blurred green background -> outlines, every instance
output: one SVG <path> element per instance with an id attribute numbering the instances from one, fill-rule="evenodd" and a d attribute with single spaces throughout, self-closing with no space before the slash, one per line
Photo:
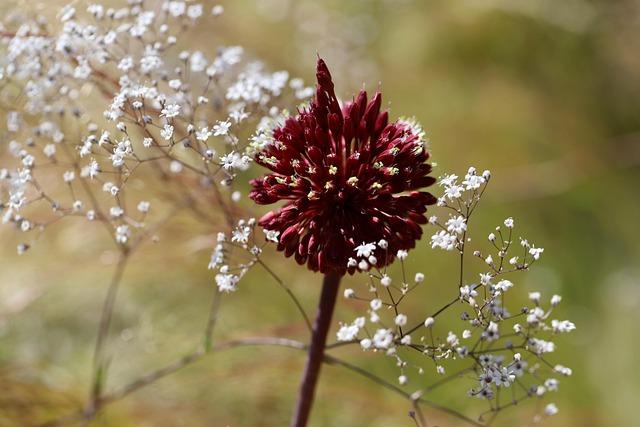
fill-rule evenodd
<path id="1" fill-rule="evenodd" d="M 563 381 L 553 398 L 561 412 L 544 424 L 556 426 L 640 426 L 636 407 L 640 399 L 639 351 L 640 293 L 639 197 L 640 165 L 640 4 L 635 1 L 528 0 L 446 1 L 391 0 L 351 1 L 239 0 L 224 2 L 225 15 L 216 21 L 204 21 L 192 35 L 193 49 L 211 50 L 215 42 L 243 45 L 249 54 L 264 59 L 271 69 L 285 69 L 312 82 L 317 51 L 330 65 L 339 94 L 347 100 L 364 84 L 373 91 L 380 84 L 392 117 L 415 115 L 427 130 L 437 171 L 463 173 L 469 165 L 492 170 L 494 178 L 471 229 L 478 240 L 508 216 L 515 216 L 519 233 L 546 249 L 540 264 L 515 280 L 520 296 L 536 288 L 565 297 L 558 316 L 575 321 L 578 331 L 558 339 L 559 349 L 550 359 L 572 367 L 575 375 Z M 0 422 L 0 426 L 26 425 L 71 411 L 86 395 L 98 313 L 115 257 L 98 233 L 87 233 L 86 225 L 69 221 L 46 234 L 28 256 L 15 256 L 15 232 L 0 228 Z M 107 408 L 92 426 L 287 426 L 304 356 L 290 349 L 234 349 L 214 355 Z M 127 271 L 117 306 L 109 349 L 113 357 L 108 385 L 115 386 L 192 350 L 199 343 L 214 280 L 206 267 L 210 251 L 199 241 L 180 241 L 182 231 L 193 232 L 193 222 L 176 222 L 162 237 L 174 243 L 172 252 L 162 245 L 146 247 Z M 412 426 L 406 401 L 336 367 L 324 370 L 312 426 Z M 304 324 L 275 283 L 257 270 L 249 275 L 236 294 L 224 297 L 216 338 L 279 334 L 305 340 Z M 412 264 L 427 274 L 427 284 L 406 309 L 416 320 L 451 294 L 451 258 L 429 250 L 425 240 L 413 254 Z M 270 253 L 269 261 L 312 312 L 320 278 L 293 266 L 294 262 Z M 342 349 L 337 353 L 394 381 L 398 374 L 389 359 Z M 529 425 L 535 402 L 504 412 L 495 425 Z M 475 405 L 460 388 L 443 390 L 436 400 L 462 408 Z M 336 319 L 349 321 L 365 307 L 341 300 Z M 430 424 L 459 425 L 456 420 L 426 409 Z M 52 8 L 54 3 L 28 3 L 19 7 Z M 363 286 L 360 279 L 350 279 L 349 287 Z"/>

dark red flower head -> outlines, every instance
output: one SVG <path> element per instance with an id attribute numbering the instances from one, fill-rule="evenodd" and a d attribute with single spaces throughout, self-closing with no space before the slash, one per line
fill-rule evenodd
<path id="1" fill-rule="evenodd" d="M 389 124 L 387 111 L 380 112 L 381 96 L 379 92 L 368 103 L 366 91 L 361 91 L 355 100 L 341 108 L 335 95 L 331 75 L 324 61 L 318 58 L 316 96 L 308 107 L 273 131 L 273 141 L 256 155 L 256 161 L 273 172 L 252 181 L 251 197 L 257 204 L 270 204 L 282 200 L 287 201 L 282 208 L 266 213 L 258 223 L 267 230 L 278 232 L 278 249 L 315 271 L 353 274 L 357 268 L 355 248 L 364 243 L 376 243 L 376 248 L 364 251 L 369 262 L 381 267 L 392 262 L 398 250 L 412 249 L 422 234 L 421 224 L 426 224 L 426 206 L 437 202 L 430 193 L 417 190 L 434 184 L 435 178 L 428 176 L 432 167 L 424 162 L 429 158 L 419 127 L 406 121 L 399 121 Z"/>

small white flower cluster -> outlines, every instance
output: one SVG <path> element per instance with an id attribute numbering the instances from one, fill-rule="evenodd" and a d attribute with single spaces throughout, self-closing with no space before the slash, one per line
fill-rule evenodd
<path id="1" fill-rule="evenodd" d="M 0 24 L 0 101 L 7 107 L 6 124 L 10 157 L 0 158 L 0 214 L 3 223 L 11 223 L 24 232 L 41 231 L 62 217 L 74 216 L 104 224 L 110 230 L 114 242 L 123 248 L 135 245 L 143 238 L 155 237 L 153 219 L 165 212 L 167 205 L 193 209 L 201 218 L 213 201 L 229 217 L 230 204 L 240 201 L 241 193 L 232 189 L 234 177 L 249 167 L 258 141 L 269 142 L 269 131 L 287 111 L 276 104 L 290 105 L 313 94 L 299 78 L 290 80 L 287 71 L 267 72 L 260 62 L 248 59 L 240 46 L 220 46 L 210 53 L 190 49 L 178 36 L 205 16 L 203 3 L 165 0 L 161 9 L 138 0 L 132 0 L 124 7 L 114 8 L 91 3 L 84 11 L 77 5 L 66 6 L 58 16 L 59 22 L 45 22 L 36 16 L 13 14 Z M 253 140 L 245 142 L 240 136 L 259 128 Z M 209 19 L 217 19 L 224 9 L 214 6 Z M 24 242 L 17 249 L 22 253 L 32 245 Z M 154 218 L 148 218 L 150 202 L 154 205 Z M 49 219 L 43 219 L 42 208 L 49 208 Z M 37 237 L 29 235 L 27 239 L 33 242 Z"/>
<path id="2" fill-rule="evenodd" d="M 550 363 L 545 357 L 556 349 L 552 336 L 574 330 L 576 326 L 571 321 L 551 319 L 552 312 L 562 299 L 559 295 L 552 295 L 545 310 L 540 292 L 529 292 L 529 306 L 523 302 L 510 275 L 527 270 L 540 258 L 543 251 L 522 238 L 513 245 L 515 221 L 509 217 L 487 237 L 489 250 L 470 249 L 469 221 L 483 194 L 490 177 L 489 171 L 477 176 L 475 168 L 470 168 L 461 184 L 457 184 L 457 176 L 449 175 L 442 178 L 441 184 L 445 189 L 445 196 L 440 199 L 440 206 L 451 213 L 443 224 L 433 215 L 428 222 L 442 229 L 432 237 L 431 247 L 457 251 L 461 256 L 461 271 L 456 274 L 457 289 L 449 302 L 413 323 L 404 308 L 411 299 L 406 296 L 424 280 L 424 274 L 417 273 L 413 282 L 407 280 L 408 275 L 402 262 L 401 281 L 390 277 L 385 269 L 375 269 L 375 252 L 384 248 L 378 243 L 363 243 L 357 247 L 349 266 L 356 266 L 368 276 L 367 293 L 361 293 L 349 288 L 344 291 L 344 298 L 367 302 L 367 316 L 359 316 L 352 323 L 342 324 L 337 334 L 337 341 L 359 343 L 362 349 L 382 353 L 393 358 L 400 371 L 398 382 L 402 385 L 409 384 L 412 370 L 423 375 L 426 368 L 416 364 L 414 354 L 418 353 L 430 360 L 436 375 L 447 375 L 449 361 L 458 360 L 467 366 L 450 373 L 446 380 L 437 380 L 425 389 L 430 391 L 451 380 L 467 381 L 472 377 L 474 384 L 464 389 L 468 395 L 489 400 L 494 412 L 516 404 L 525 399 L 543 396 L 558 389 L 557 375 L 571 375 L 571 369 Z M 475 260 L 487 270 L 468 283 L 465 265 Z M 510 388 L 511 402 L 500 403 L 500 388 Z M 509 313 L 505 301 L 506 294 L 519 307 L 513 314 Z M 461 321 L 464 326 L 457 332 L 439 326 Z M 554 415 L 558 410 L 554 404 L 548 404 L 543 415 Z M 407 253 L 398 253 L 398 259 L 405 261 Z M 473 251 L 474 258 L 464 257 L 464 253 Z M 421 395 L 427 391 L 418 389 L 415 394 Z"/>
<path id="3" fill-rule="evenodd" d="M 237 285 L 241 279 L 258 261 L 263 247 L 265 243 L 258 244 L 255 237 L 256 221 L 253 217 L 247 220 L 240 219 L 229 234 L 219 232 L 216 237 L 216 245 L 211 256 L 208 268 L 217 272 L 215 276 L 215 281 L 219 291 L 225 293 L 232 292 L 237 290 Z M 233 262 L 234 256 L 234 251 L 242 253 L 245 256 L 239 257 L 242 261 Z"/>
<path id="4" fill-rule="evenodd" d="M 458 176 L 453 174 L 441 177 L 439 185 L 444 187 L 444 195 L 438 199 L 437 205 L 448 209 L 454 213 L 449 213 L 449 217 L 443 224 L 436 215 L 429 218 L 429 223 L 437 226 L 440 230 L 431 236 L 431 247 L 451 251 L 455 249 L 460 250 L 464 244 L 467 228 L 467 218 L 475 209 L 490 179 L 491 175 L 487 169 L 480 176 L 474 167 L 470 167 L 462 182 L 458 184 Z"/>
<path id="5" fill-rule="evenodd" d="M 379 242 L 363 242 L 354 248 L 355 253 L 353 257 L 349 257 L 347 263 L 347 267 L 351 268 L 355 267 L 362 272 L 367 271 L 375 267 L 378 262 L 376 254 L 377 252 L 379 256 L 388 257 L 388 242 L 382 238 Z M 399 249 L 395 255 L 397 259 L 402 260 L 406 259 L 407 255 L 407 251 Z M 390 284 L 390 279 L 388 276 L 383 279 L 383 284 L 386 280 Z"/>
<path id="6" fill-rule="evenodd" d="M 369 279 L 366 297 L 359 295 L 351 288 L 344 289 L 344 298 L 368 301 L 368 317 L 359 317 L 349 324 L 342 324 L 337 334 L 338 341 L 347 342 L 357 342 L 363 350 L 370 350 L 383 353 L 394 358 L 402 371 L 399 380 L 403 384 L 409 380 L 404 371 L 409 365 L 397 355 L 398 346 L 411 346 L 411 335 L 403 333 L 403 329 L 409 322 L 408 315 L 397 310 L 398 305 L 407 295 L 424 281 L 425 277 L 423 273 L 416 273 L 411 281 L 406 278 L 404 262 L 408 255 L 407 251 L 401 250 L 395 255 L 401 262 L 403 279 L 396 282 L 387 274 L 386 268 L 382 269 L 376 268 L 377 260 L 374 254 L 378 251 L 386 251 L 388 246 L 386 241 L 382 240 L 374 243 L 362 243 L 354 249 L 354 257 L 349 259 L 348 267 L 357 267 L 361 272 L 366 272 Z M 392 309 L 392 319 L 388 322 L 383 320 Z"/>

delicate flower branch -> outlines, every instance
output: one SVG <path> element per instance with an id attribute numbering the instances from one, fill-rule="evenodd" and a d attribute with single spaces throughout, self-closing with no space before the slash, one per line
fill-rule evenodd
<path id="1" fill-rule="evenodd" d="M 393 359 L 400 370 L 399 382 L 401 386 L 409 385 L 409 372 L 414 370 L 420 375 L 424 375 L 425 367 L 410 364 L 404 353 L 419 353 L 431 361 L 437 374 L 444 375 L 446 371 L 445 362 L 449 360 L 467 360 L 472 363 L 452 375 L 435 382 L 432 387 L 421 387 L 416 393 L 428 393 L 435 387 L 457 379 L 474 378 L 478 385 L 467 390 L 469 395 L 486 399 L 490 405 L 491 420 L 500 411 L 528 398 L 539 397 L 557 389 L 558 382 L 553 376 L 539 383 L 545 372 L 544 366 L 550 368 L 550 375 L 558 374 L 571 375 L 571 370 L 559 365 L 555 366 L 546 359 L 546 354 L 554 351 L 556 345 L 545 336 L 575 330 L 575 325 L 567 320 L 548 320 L 553 310 L 562 299 L 555 294 L 551 299 L 548 311 L 541 307 L 541 293 L 529 292 L 529 299 L 535 306 L 522 308 L 518 314 L 510 314 L 507 309 L 505 295 L 515 285 L 503 275 L 528 270 L 540 257 L 544 250 L 521 238 L 522 255 L 512 255 L 515 223 L 513 218 L 508 218 L 487 239 L 495 253 L 475 249 L 474 257 L 490 270 L 479 275 L 479 281 L 468 282 L 464 270 L 468 261 L 464 256 L 467 247 L 471 242 L 468 226 L 470 216 L 475 210 L 486 188 L 491 174 L 487 171 L 479 175 L 471 167 L 460 185 L 456 175 L 447 175 L 440 180 L 445 195 L 439 199 L 438 205 L 450 212 L 448 220 L 441 222 L 436 215 L 429 218 L 429 223 L 441 229 L 432 236 L 431 247 L 450 251 L 458 251 L 460 262 L 457 278 L 458 289 L 457 296 L 411 327 L 404 329 L 409 317 L 401 311 L 400 302 L 425 279 L 422 273 L 417 273 L 413 287 L 407 284 L 407 273 L 402 263 L 401 284 L 398 288 L 385 269 L 364 270 L 369 279 L 368 292 L 372 295 L 368 298 L 351 289 L 345 290 L 344 297 L 368 303 L 368 316 L 358 317 L 353 323 L 343 323 L 337 334 L 338 341 L 348 343 L 359 342 L 364 350 L 384 354 Z M 444 336 L 435 334 L 436 318 L 453 314 L 468 325 L 460 335 L 450 331 Z M 512 404 L 500 403 L 501 390 L 512 389 Z M 362 244 L 356 251 L 358 256 L 367 256 L 364 249 L 373 250 L 375 243 Z M 390 320 L 384 319 L 384 310 L 393 313 Z M 398 252 L 397 257 L 402 261 L 408 254 Z M 555 406 L 544 415 L 552 415 L 558 410 Z M 513 333 L 503 332 L 509 323 Z M 516 388 L 521 388 L 524 394 L 516 396 Z M 532 385 L 524 385 L 524 379 L 532 380 Z M 475 343 L 469 342 L 475 335 Z"/>

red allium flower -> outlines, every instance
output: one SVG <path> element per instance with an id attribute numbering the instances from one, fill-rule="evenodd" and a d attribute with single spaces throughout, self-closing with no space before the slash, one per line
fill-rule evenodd
<path id="1" fill-rule="evenodd" d="M 381 267 L 392 262 L 398 250 L 412 249 L 422 234 L 421 224 L 426 224 L 426 206 L 437 202 L 430 193 L 418 190 L 433 184 L 436 180 L 429 175 L 432 167 L 424 162 L 430 157 L 425 148 L 421 128 L 415 124 L 401 120 L 388 124 L 388 112 L 380 112 L 381 96 L 379 92 L 368 103 L 366 91 L 361 91 L 355 100 L 341 108 L 335 95 L 331 75 L 324 61 L 318 58 L 316 95 L 308 108 L 302 109 L 296 117 L 288 118 L 284 124 L 273 131 L 273 141 L 256 155 L 256 161 L 273 172 L 251 182 L 253 188 L 249 196 L 258 204 L 271 204 L 281 200 L 286 202 L 282 208 L 269 212 L 258 223 L 267 230 L 278 232 L 278 249 L 315 271 L 353 274 L 357 268 L 354 249 L 361 244 L 383 242 L 374 249 L 369 262 Z"/>

